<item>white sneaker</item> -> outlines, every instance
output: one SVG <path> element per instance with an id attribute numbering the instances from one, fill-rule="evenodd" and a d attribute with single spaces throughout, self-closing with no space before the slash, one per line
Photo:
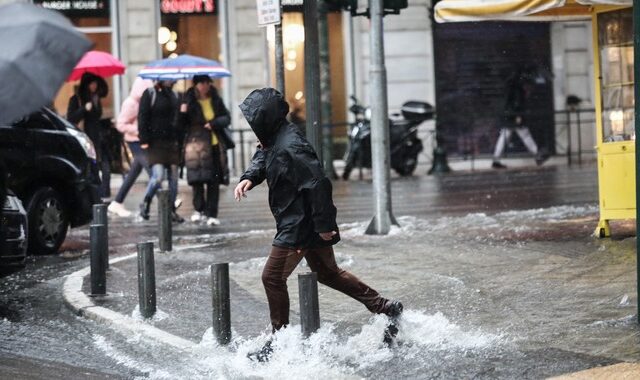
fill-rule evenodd
<path id="1" fill-rule="evenodd" d="M 198 222 L 202 220 L 203 215 L 196 211 L 195 211 L 190 218 L 191 222 Z"/>
<path id="2" fill-rule="evenodd" d="M 182 205 L 183 201 L 181 198 L 176 198 L 175 202 L 174 203 L 174 208 L 177 210 Z"/>
<path id="3" fill-rule="evenodd" d="M 111 213 L 116 215 L 119 217 L 129 217 L 133 214 L 128 210 L 126 209 L 122 203 L 119 203 L 115 201 L 111 201 L 109 205 L 107 210 Z"/>
<path id="4" fill-rule="evenodd" d="M 220 220 L 216 218 L 210 217 L 209 217 L 206 222 L 207 225 L 210 226 L 217 226 L 221 224 Z"/>

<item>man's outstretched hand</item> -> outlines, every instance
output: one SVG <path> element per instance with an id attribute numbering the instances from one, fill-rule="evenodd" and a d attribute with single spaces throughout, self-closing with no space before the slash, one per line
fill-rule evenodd
<path id="1" fill-rule="evenodd" d="M 234 196 L 237 201 L 240 201 L 243 197 L 247 197 L 246 193 L 253 187 L 253 184 L 251 180 L 245 179 L 240 182 L 236 187 L 234 191 Z"/>
<path id="2" fill-rule="evenodd" d="M 332 238 L 332 237 L 336 235 L 338 233 L 335 231 L 331 231 L 329 232 L 319 233 L 320 237 L 324 240 L 326 241 L 330 241 Z"/>

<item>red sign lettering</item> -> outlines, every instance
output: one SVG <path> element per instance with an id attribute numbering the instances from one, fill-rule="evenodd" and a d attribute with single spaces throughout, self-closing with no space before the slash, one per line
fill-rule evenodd
<path id="1" fill-rule="evenodd" d="M 192 14 L 215 13 L 216 9 L 214 0 L 161 0 L 161 12 L 167 14 Z"/>

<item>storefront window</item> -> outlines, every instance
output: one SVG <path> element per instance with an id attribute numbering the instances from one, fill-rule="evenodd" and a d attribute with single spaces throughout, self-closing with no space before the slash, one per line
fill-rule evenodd
<path id="1" fill-rule="evenodd" d="M 162 45 L 162 51 L 163 57 L 174 57 L 181 54 L 189 54 L 217 60 L 221 60 L 220 53 L 220 43 L 216 1 L 212 0 L 198 1 L 176 0 L 160 0 L 161 18 L 161 27 L 158 33 L 158 43 Z"/>
<path id="2" fill-rule="evenodd" d="M 304 82 L 305 69 L 304 52 L 305 34 L 303 13 L 298 11 L 289 11 L 285 9 L 282 18 L 285 77 L 285 97 L 290 106 L 290 120 L 295 123 L 304 127 L 306 118 L 306 98 Z M 331 77 L 332 122 L 338 124 L 343 123 L 346 118 L 345 95 L 346 88 L 344 69 L 344 48 L 342 44 L 342 17 L 340 12 L 328 13 L 329 45 L 329 53 Z M 267 32 L 271 73 L 271 81 L 275 86 L 275 32 L 273 26 L 269 26 Z M 343 124 L 333 128 L 333 136 L 345 136 L 347 132 Z"/>
<path id="3" fill-rule="evenodd" d="M 85 1 L 81 0 L 65 1 L 53 1 L 35 0 L 34 3 L 43 7 L 61 12 L 66 17 L 70 20 L 73 25 L 83 31 L 88 39 L 93 43 L 93 50 L 97 50 L 111 53 L 112 41 L 111 39 L 110 0 L 101 0 Z M 76 91 L 79 81 L 65 82 L 61 87 L 53 102 L 53 109 L 65 117 L 69 100 Z M 102 99 L 103 115 L 104 119 L 114 117 L 113 78 L 110 77 L 105 79 L 109 88 L 109 94 L 106 98 Z"/>
<path id="4" fill-rule="evenodd" d="M 598 33 L 600 53 L 602 101 L 602 112 L 603 138 L 604 142 L 622 141 L 635 139 L 634 118 L 634 70 L 632 9 L 628 9 L 598 14 Z"/>

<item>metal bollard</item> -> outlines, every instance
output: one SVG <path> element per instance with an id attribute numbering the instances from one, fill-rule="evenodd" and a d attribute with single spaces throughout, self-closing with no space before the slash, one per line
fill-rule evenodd
<path id="1" fill-rule="evenodd" d="M 90 227 L 90 268 L 91 290 L 91 295 L 106 295 L 106 269 L 104 264 L 104 260 L 107 236 L 105 226 L 100 224 L 92 224 Z"/>
<path id="2" fill-rule="evenodd" d="M 107 205 L 103 204 L 93 204 L 93 218 L 92 223 L 96 225 L 104 225 L 107 237 L 105 241 L 105 247 L 104 254 L 102 257 L 104 261 L 105 270 L 109 270 L 109 255 L 108 232 L 108 214 Z"/>
<path id="3" fill-rule="evenodd" d="M 93 215 L 93 224 L 102 224 L 106 226 L 108 226 L 108 220 L 107 205 L 105 204 L 99 203 L 101 204 L 94 204 L 92 209 Z"/>
<path id="4" fill-rule="evenodd" d="M 160 190 L 157 192 L 158 200 L 159 244 L 159 250 L 162 252 L 172 251 L 172 232 L 171 215 L 172 209 L 170 199 L 170 194 L 169 190 Z"/>
<path id="5" fill-rule="evenodd" d="M 223 263 L 219 264 L 215 264 L 211 266 L 212 293 L 213 325 L 213 331 L 219 344 L 224 345 L 228 344 L 231 340 L 230 304 L 229 285 L 229 267 L 228 263 Z"/>
<path id="6" fill-rule="evenodd" d="M 318 330 L 320 327 L 320 320 L 318 294 L 317 275 L 314 271 L 309 273 L 302 274 L 298 274 L 299 294 L 301 329 L 304 336 L 307 337 Z"/>
<path id="7" fill-rule="evenodd" d="M 153 246 L 154 248 L 153 242 L 145 242 L 137 244 L 138 272 L 139 307 L 141 315 L 145 318 L 152 318 L 156 311 L 156 294 L 155 271 L 154 257 Z"/>

